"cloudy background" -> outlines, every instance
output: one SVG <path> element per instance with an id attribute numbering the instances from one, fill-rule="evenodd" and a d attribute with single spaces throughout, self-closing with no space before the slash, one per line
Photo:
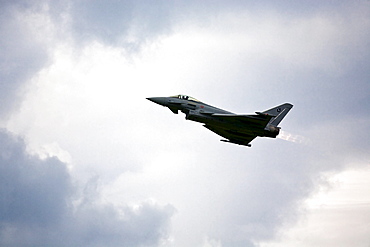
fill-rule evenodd
<path id="1" fill-rule="evenodd" d="M 370 71 L 370 2 L 365 0 L 345 1 L 182 1 L 10 1 L 2 0 L 0 7 L 0 246 L 259 246 L 264 247 L 287 246 L 370 246 Z M 283 132 L 278 139 L 261 138 L 254 140 L 252 148 L 222 143 L 219 137 L 197 123 L 184 120 L 184 114 L 174 115 L 167 109 L 146 101 L 146 97 L 180 94 L 187 94 L 210 104 L 239 113 L 254 113 L 288 101 L 295 106 L 282 123 Z"/>

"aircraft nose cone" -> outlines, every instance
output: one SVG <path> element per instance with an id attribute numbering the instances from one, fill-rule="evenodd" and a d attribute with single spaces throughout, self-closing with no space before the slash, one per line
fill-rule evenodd
<path id="1" fill-rule="evenodd" d="M 163 97 L 149 97 L 151 98 L 146 98 L 149 100 L 160 105 L 165 105 L 165 103 Z"/>

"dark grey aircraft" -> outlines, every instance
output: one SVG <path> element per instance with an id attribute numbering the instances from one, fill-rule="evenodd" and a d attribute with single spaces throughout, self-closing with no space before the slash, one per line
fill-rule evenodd
<path id="1" fill-rule="evenodd" d="M 222 141 L 251 147 L 250 142 L 258 136 L 274 138 L 279 134 L 280 128 L 278 125 L 294 105 L 286 103 L 262 112 L 257 112 L 253 115 L 235 114 L 204 103 L 194 98 L 184 95 L 175 95 L 177 96 L 165 97 L 157 97 L 147 98 L 148 100 L 169 108 L 173 113 L 178 114 L 179 110 L 186 114 L 186 119 L 202 123 L 204 123 L 204 127 L 227 139 Z"/>

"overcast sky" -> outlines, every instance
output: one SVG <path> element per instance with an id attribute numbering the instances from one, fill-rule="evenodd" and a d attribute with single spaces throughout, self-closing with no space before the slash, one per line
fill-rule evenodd
<path id="1" fill-rule="evenodd" d="M 264 247 L 287 246 L 369 247 L 370 243 L 370 78 L 370 2 L 366 0 L 344 1 L 119 1 L 21 1 L 1 0 L 0 8 L 0 246 L 158 246 L 175 247 L 202 246 L 256 246 Z M 294 107 L 281 124 L 283 132 L 278 139 L 256 138 L 251 148 L 219 142 L 221 138 L 194 122 L 186 121 L 183 114 L 175 115 L 167 109 L 148 101 L 147 97 L 181 94 L 189 95 L 209 104 L 237 113 L 251 113 L 265 110 L 285 102 L 293 103 Z"/>

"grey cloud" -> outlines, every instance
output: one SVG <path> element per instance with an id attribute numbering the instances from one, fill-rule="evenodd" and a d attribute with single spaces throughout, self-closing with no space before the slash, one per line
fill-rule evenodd
<path id="1" fill-rule="evenodd" d="M 281 149 L 272 147 L 268 154 L 264 156 L 260 153 L 256 154 L 241 155 L 240 160 L 232 159 L 229 162 L 232 169 L 236 170 L 238 174 L 232 175 L 233 181 L 228 181 L 230 184 L 228 189 L 225 193 L 225 202 L 229 203 L 226 210 L 223 204 L 218 205 L 220 213 L 223 217 L 223 224 L 228 226 L 221 228 L 214 226 L 212 236 L 216 239 L 221 236 L 222 242 L 227 246 L 241 246 L 247 241 L 251 241 L 251 247 L 253 240 L 257 242 L 262 240 L 271 239 L 275 236 L 276 232 L 282 225 L 295 221 L 298 214 L 298 206 L 301 200 L 307 197 L 319 180 L 317 173 L 311 166 L 311 163 L 305 161 L 307 155 L 302 155 L 302 150 L 298 147 L 288 149 L 292 152 L 283 152 L 290 144 L 285 145 L 280 145 Z"/>
<path id="2" fill-rule="evenodd" d="M 152 40 L 161 35 L 168 33 L 171 28 L 171 23 L 168 18 L 169 14 L 169 8 L 166 3 L 159 1 L 153 6 L 150 2 L 122 1 L 113 1 L 107 2 L 95 1 L 75 1 L 71 2 L 43 1 L 33 2 L 18 0 L 20 1 L 2 1 L 0 11 L 0 64 L 0 117 L 7 117 L 9 113 L 19 106 L 22 96 L 22 86 L 47 64 L 51 57 L 49 53 L 51 46 L 47 41 L 53 35 L 57 35 L 59 40 L 68 39 L 69 34 L 65 33 L 66 29 L 72 28 L 76 43 L 97 40 L 113 45 L 122 45 L 129 51 L 135 51 L 148 41 Z M 45 23 L 29 23 L 31 17 L 38 14 L 44 15 L 52 20 L 56 30 L 55 34 L 49 33 L 43 29 Z M 71 16 L 71 22 L 66 21 L 66 16 Z"/>
<path id="3" fill-rule="evenodd" d="M 283 142 L 277 140 L 273 143 L 264 142 L 263 151 L 256 145 L 252 152 L 235 150 L 234 157 L 230 156 L 224 157 L 218 160 L 210 160 L 209 163 L 226 164 L 224 168 L 214 168 L 212 176 L 202 186 L 213 188 L 208 192 L 210 196 L 209 214 L 217 216 L 217 224 L 212 224 L 209 231 L 209 236 L 213 239 L 222 241 L 223 246 L 258 246 L 259 242 L 273 239 L 279 230 L 294 223 L 301 214 L 303 200 L 307 198 L 321 185 L 325 185 L 326 181 L 323 175 L 326 172 L 336 172 L 342 170 L 348 163 L 349 159 L 339 159 L 335 149 L 323 153 L 320 147 L 302 145 L 293 143 Z M 363 158 L 368 159 L 369 155 L 363 154 Z M 222 178 L 216 175 L 222 173 Z M 222 200 L 217 200 L 217 197 L 222 197 Z M 216 195 L 211 191 L 217 191 Z"/>
<path id="4" fill-rule="evenodd" d="M 29 23 L 22 18 L 22 11 L 27 11 L 31 7 L 23 1 L 5 1 L 3 6 L 0 9 L 0 67 L 0 117 L 5 117 L 11 110 L 15 109 L 20 101 L 20 93 L 19 88 L 24 85 L 25 81 L 31 77 L 40 69 L 45 65 L 49 58 L 46 47 L 45 47 L 43 42 L 36 38 L 27 26 Z"/>
<path id="5" fill-rule="evenodd" d="M 261 30 L 254 39 L 262 43 L 266 43 L 266 47 L 258 47 L 262 50 L 252 51 L 246 51 L 241 54 L 232 55 L 238 58 L 231 71 L 223 71 L 218 74 L 219 78 L 224 74 L 230 75 L 237 86 L 233 95 L 235 106 L 241 105 L 245 98 L 258 96 L 262 103 L 266 101 L 280 103 L 284 101 L 289 101 L 295 105 L 295 110 L 291 113 L 297 116 L 290 119 L 302 128 L 306 128 L 323 122 L 336 121 L 351 118 L 357 118 L 367 114 L 370 97 L 368 93 L 370 89 L 369 79 L 370 73 L 367 67 L 370 55 L 369 42 L 370 33 L 369 18 L 369 3 L 349 3 L 336 6 L 335 11 L 324 7 L 303 18 L 296 18 L 277 16 L 273 13 L 261 16 L 256 28 Z M 276 18 L 285 24 L 276 29 L 280 31 L 273 36 L 277 41 L 271 42 L 268 31 L 275 32 L 269 18 Z M 230 59 L 231 62 L 237 59 Z M 276 43 L 280 44 L 275 47 Z"/>
<path id="6" fill-rule="evenodd" d="M 260 107 L 262 102 L 269 108 L 271 102 L 291 101 L 296 106 L 283 125 L 310 138 L 317 146 L 308 146 L 269 140 L 259 147 L 238 153 L 237 146 L 228 156 L 205 160 L 207 150 L 198 168 L 210 164 L 227 164 L 222 176 L 214 178 L 207 173 L 198 190 L 212 182 L 209 193 L 215 192 L 224 198 L 214 203 L 201 197 L 200 203 L 209 203 L 209 211 L 216 219 L 209 232 L 212 238 L 221 239 L 224 246 L 253 245 L 253 241 L 271 239 L 279 227 L 294 220 L 299 210 L 298 204 L 311 193 L 321 181 L 322 172 L 342 169 L 347 161 L 353 161 L 353 156 L 368 158 L 369 120 L 368 107 L 369 73 L 366 65 L 369 57 L 368 41 L 369 35 L 368 26 L 364 25 L 348 36 L 337 38 L 360 37 L 338 46 L 326 45 L 331 52 L 322 54 L 325 61 L 341 58 L 338 73 L 297 65 L 294 60 L 284 65 L 284 57 L 272 56 L 253 56 L 253 60 L 248 59 L 249 54 L 230 57 L 232 61 L 237 61 L 232 71 L 211 69 L 217 77 L 225 78 L 225 82 L 232 81 L 230 96 L 236 106 L 245 109 L 246 98 L 257 99 L 261 102 L 250 102 Z M 2 246 L 32 246 L 36 245 L 71 246 L 75 245 L 98 246 L 104 245 L 115 246 L 156 245 L 160 239 L 165 238 L 168 224 L 173 212 L 172 206 L 161 206 L 151 203 L 143 203 L 136 209 L 127 206 L 118 208 L 110 204 L 100 204 L 95 197 L 95 180 L 85 191 L 82 203 L 74 208 L 71 204 L 75 195 L 71 195 L 71 181 L 64 164 L 53 157 L 43 161 L 26 155 L 23 142 L 3 132 L 0 139 L 1 162 L 0 242 Z M 175 19 L 173 11 L 177 11 L 177 18 L 185 18 L 188 14 L 197 16 L 199 23 L 203 23 L 201 12 L 211 9 L 215 15 L 219 6 L 239 6 L 237 1 L 223 4 L 219 2 L 210 7 L 203 3 L 181 3 L 168 7 L 163 1 L 153 6 L 149 1 L 101 2 L 80 1 L 71 3 L 72 26 L 76 39 L 84 41 L 98 40 L 113 45 L 122 45 L 134 50 L 144 43 L 170 31 Z M 1 46 L 7 48 L 0 51 L 1 77 L 0 114 L 7 112 L 17 102 L 13 99 L 23 82 L 41 68 L 49 58 L 45 48 L 22 31 L 22 22 L 12 18 L 14 13 L 9 4 L 2 11 L 0 28 Z M 338 25 L 352 29 L 359 25 L 344 11 Z M 68 6 L 57 5 L 53 2 L 50 9 L 56 16 L 59 8 L 68 13 Z M 302 4 L 295 13 L 297 3 L 286 10 L 293 14 L 300 13 L 306 9 Z M 211 80 L 208 89 L 216 88 L 225 98 L 225 93 Z M 315 2 L 305 13 L 311 13 L 319 3 Z M 291 1 L 284 1 L 279 8 L 284 9 Z M 349 118 L 354 118 L 362 121 L 343 122 Z M 218 169 L 210 165 L 208 171 Z M 363 18 L 368 21 L 368 14 Z M 254 107 L 247 108 L 253 112 Z M 228 185 L 223 187 L 222 182 Z M 212 63 L 206 65 L 212 67 Z"/>
<path id="7" fill-rule="evenodd" d="M 112 45 L 124 46 L 126 49 L 135 51 L 141 47 L 142 45 L 155 40 L 159 37 L 170 34 L 175 26 L 180 23 L 192 23 L 198 25 L 206 25 L 210 23 L 210 19 L 216 18 L 219 14 L 232 11 L 248 10 L 260 10 L 261 6 L 277 10 L 282 9 L 294 16 L 298 9 L 300 13 L 305 12 L 311 13 L 322 7 L 323 9 L 323 4 L 319 1 L 308 4 L 295 4 L 290 1 L 281 2 L 277 3 L 273 1 L 265 1 L 257 3 L 254 1 L 241 1 L 237 0 L 231 1 L 165 1 L 161 0 L 151 1 L 146 0 L 142 1 L 124 0 L 126 1 L 108 1 L 102 2 L 97 0 L 91 1 L 85 1 L 81 0 L 71 2 L 70 10 L 65 10 L 72 15 L 72 28 L 77 41 L 86 41 L 97 40 Z M 60 4 L 56 7 L 50 2 L 52 9 L 59 8 Z"/>
<path id="8" fill-rule="evenodd" d="M 119 215 L 117 210 L 111 205 L 99 206 L 92 204 L 83 205 L 79 207 L 74 218 L 71 222 L 66 222 L 69 224 L 73 222 L 74 227 L 68 227 L 69 230 L 74 230 L 67 236 L 72 236 L 77 239 L 72 239 L 71 245 L 77 243 L 89 246 L 154 246 L 158 245 L 159 241 L 167 237 L 167 230 L 168 221 L 174 211 L 172 206 L 159 206 L 148 202 L 142 204 L 135 210 L 129 207 L 121 208 L 121 212 Z"/>
<path id="9" fill-rule="evenodd" d="M 148 202 L 140 203 L 137 208 L 125 206 L 118 208 L 110 204 L 100 204 L 97 197 L 91 196 L 96 189 L 93 185 L 83 196 L 81 205 L 73 206 L 73 202 L 76 198 L 75 190 L 65 164 L 54 158 L 41 160 L 36 157 L 28 155 L 25 150 L 25 145 L 22 140 L 1 129 L 0 136 L 0 246 L 103 246 L 155 246 L 161 240 L 166 238 L 169 220 L 175 211 L 171 205 L 163 206 Z"/>
<path id="10" fill-rule="evenodd" d="M 171 31 L 172 20 L 170 19 L 172 2 L 162 1 L 130 1 L 108 1 L 104 2 L 98 1 L 74 1 L 71 8 L 72 22 L 72 26 L 77 40 L 83 41 L 98 40 L 111 45 L 122 45 L 129 50 L 137 50 L 141 45 L 153 40 L 159 36 L 167 34 Z"/>
<path id="11" fill-rule="evenodd" d="M 0 215 L 1 222 L 6 224 L 9 223 L 46 226 L 55 223 L 61 219 L 67 209 L 67 200 L 71 188 L 68 174 L 65 165 L 53 157 L 44 161 L 26 154 L 24 143 L 20 140 L 1 130 L 0 135 L 0 149 L 1 155 L 0 160 L 1 206 Z"/>

